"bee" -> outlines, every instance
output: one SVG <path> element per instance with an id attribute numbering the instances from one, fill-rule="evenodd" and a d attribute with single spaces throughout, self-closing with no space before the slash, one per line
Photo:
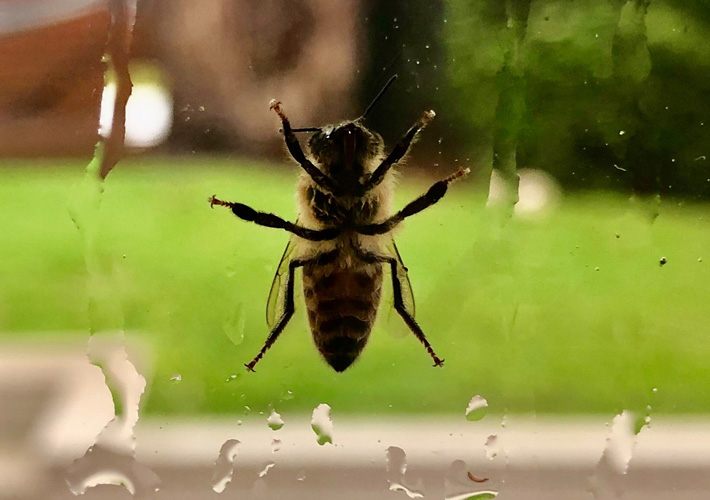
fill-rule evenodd
<path id="1" fill-rule="evenodd" d="M 462 169 L 432 185 L 428 191 L 392 215 L 392 204 L 394 185 L 392 167 L 403 158 L 418 135 L 434 118 L 434 111 L 425 111 L 387 155 L 382 136 L 363 125 L 368 113 L 395 80 L 396 74 L 387 83 L 361 116 L 354 120 L 321 127 L 292 128 L 280 101 L 272 100 L 269 106 L 281 120 L 283 136 L 289 153 L 304 170 L 297 183 L 298 218 L 294 224 L 274 214 L 258 211 L 242 203 L 222 201 L 215 196 L 209 198 L 209 204 L 227 207 L 239 218 L 263 226 L 286 230 L 291 236 L 273 280 L 267 303 L 266 317 L 270 332 L 262 348 L 246 368 L 251 371 L 276 341 L 294 313 L 294 278 L 296 270 L 302 268 L 303 293 L 314 344 L 326 362 L 338 372 L 343 372 L 357 359 L 368 341 L 380 303 L 384 270 L 390 268 L 395 309 L 432 358 L 435 366 L 443 366 L 444 360 L 438 357 L 415 319 L 414 299 L 406 268 L 392 236 L 392 231 L 405 219 L 438 202 L 447 191 L 449 184 L 469 173 L 469 168 Z M 305 154 L 296 136 L 300 132 L 313 133 L 308 142 L 309 157 Z"/>

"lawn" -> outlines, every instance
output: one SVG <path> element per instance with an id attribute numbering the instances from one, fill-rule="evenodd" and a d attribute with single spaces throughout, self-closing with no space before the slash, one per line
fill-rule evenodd
<path id="1" fill-rule="evenodd" d="M 417 297 L 417 319 L 446 365 L 434 369 L 428 355 L 384 300 L 376 328 L 360 360 L 343 374 L 335 374 L 319 357 L 310 339 L 300 298 L 293 321 L 253 373 L 245 373 L 242 365 L 256 354 L 267 334 L 263 310 L 273 274 L 288 238 L 285 232 L 242 222 L 223 209 L 210 210 L 207 199 L 212 193 L 294 219 L 293 188 L 297 168 L 232 160 L 186 159 L 125 160 L 108 177 L 102 198 L 91 272 L 87 275 L 83 237 L 73 223 L 68 206 L 76 201 L 84 169 L 79 162 L 19 162 L 0 164 L 0 335 L 8 337 L 88 333 L 90 324 L 99 329 L 124 328 L 129 338 L 147 344 L 153 361 L 145 410 L 153 413 L 186 414 L 205 412 L 238 414 L 268 410 L 270 405 L 282 412 L 310 412 L 318 403 L 330 403 L 334 414 L 463 413 L 470 398 L 479 393 L 488 399 L 492 412 L 611 413 L 624 409 L 662 413 L 710 412 L 710 346 L 710 213 L 708 204 L 663 200 L 655 222 L 624 196 L 599 193 L 566 196 L 552 213 L 536 219 L 513 219 L 503 225 L 485 206 L 476 177 L 456 184 L 439 204 L 409 220 L 397 239 Z M 427 188 L 426 179 L 403 177 L 397 196 L 398 207 Z"/>

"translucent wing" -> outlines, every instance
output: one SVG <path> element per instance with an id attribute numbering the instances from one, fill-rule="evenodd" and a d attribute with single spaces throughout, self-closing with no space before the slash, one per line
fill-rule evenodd
<path id="1" fill-rule="evenodd" d="M 267 302 L 266 313 L 266 321 L 268 326 L 272 327 L 283 312 L 284 298 L 286 290 L 290 257 L 295 247 L 294 240 L 289 240 L 280 261 L 271 286 Z"/>
<path id="2" fill-rule="evenodd" d="M 395 243 L 391 238 L 387 245 L 387 249 L 389 254 L 397 259 L 399 266 L 398 264 L 397 278 L 400 284 L 405 309 L 413 318 L 415 315 L 415 302 L 413 293 L 407 270 L 402 260 L 401 256 Z"/>

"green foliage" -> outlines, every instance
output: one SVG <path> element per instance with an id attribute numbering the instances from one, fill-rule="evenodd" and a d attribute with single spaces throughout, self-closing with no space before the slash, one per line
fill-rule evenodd
<path id="1" fill-rule="evenodd" d="M 447 43 L 451 81 L 460 104 L 459 120 L 470 132 L 469 148 L 479 147 L 491 133 L 512 120 L 495 114 L 501 102 L 518 110 L 521 126 L 518 145 L 518 167 L 542 168 L 571 188 L 613 188 L 628 192 L 710 196 L 710 126 L 710 49 L 706 41 L 710 35 L 710 4 L 636 0 L 612 2 L 608 0 L 532 1 L 520 54 L 524 81 L 523 97 L 526 105 L 522 107 L 505 91 L 504 62 L 512 34 L 518 28 L 504 8 L 512 0 L 448 0 L 444 36 Z"/>
<path id="2" fill-rule="evenodd" d="M 384 300 L 378 324 L 361 359 L 344 374 L 336 374 L 320 359 L 312 343 L 299 296 L 295 318 L 252 375 L 244 372 L 243 364 L 253 357 L 267 335 L 263 309 L 273 274 L 288 235 L 242 222 L 223 209 L 210 210 L 207 199 L 212 193 L 292 218 L 294 173 L 266 165 L 245 165 L 202 159 L 188 165 L 156 161 L 141 165 L 126 161 L 109 176 L 101 202 L 95 244 L 97 267 L 93 281 L 103 284 L 102 297 L 113 297 L 129 336 L 149 345 L 155 371 L 148 375 L 147 411 L 154 413 L 240 412 L 267 411 L 271 403 L 278 411 L 309 412 L 320 403 L 330 403 L 334 413 L 378 414 L 448 412 L 463 414 L 469 399 L 477 393 L 487 397 L 491 412 L 527 411 L 559 413 L 641 411 L 651 402 L 654 412 L 710 412 L 707 297 L 710 292 L 708 206 L 665 201 L 654 223 L 624 198 L 600 194 L 570 197 L 545 219 L 514 219 L 503 229 L 492 222 L 481 198 L 471 198 L 468 184 L 458 183 L 437 206 L 414 217 L 397 237 L 417 298 L 417 318 L 447 365 L 434 370 L 428 356 Z M 0 331 L 26 337 L 49 331 L 58 341 L 69 332 L 88 332 L 87 277 L 81 236 L 72 223 L 67 209 L 73 186 L 81 182 L 84 167 L 23 165 L 3 168 L 0 186 L 0 224 L 4 234 L 0 252 Z M 427 188 L 403 177 L 397 199 L 400 206 Z M 169 380 L 178 373 L 182 381 Z"/>

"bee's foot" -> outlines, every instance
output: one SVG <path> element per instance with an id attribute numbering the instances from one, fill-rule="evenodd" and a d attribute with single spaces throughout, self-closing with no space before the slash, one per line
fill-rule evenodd
<path id="1" fill-rule="evenodd" d="M 233 203 L 223 201 L 216 198 L 216 195 L 212 195 L 208 200 L 209 204 L 210 202 L 210 207 L 212 208 L 216 205 L 218 206 L 222 206 L 231 207 Z"/>
<path id="2" fill-rule="evenodd" d="M 432 366 L 437 367 L 443 367 L 444 365 L 444 361 L 446 361 L 435 356 L 434 359 L 435 364 Z"/>
<path id="3" fill-rule="evenodd" d="M 243 365 L 245 366 L 247 371 L 250 372 L 255 373 L 254 367 L 256 363 L 253 360 L 252 362 Z"/>
<path id="4" fill-rule="evenodd" d="M 449 184 L 464 177 L 470 173 L 470 168 L 466 167 L 459 169 L 458 171 L 451 175 L 447 177 L 444 181 L 448 184 Z"/>
<path id="5" fill-rule="evenodd" d="M 286 121 L 287 119 L 281 107 L 282 102 L 275 100 L 277 99 L 272 99 L 270 102 L 270 109 L 275 111 L 282 121 Z"/>
<path id="6" fill-rule="evenodd" d="M 423 113 L 422 120 L 422 126 L 426 126 L 427 125 L 433 120 L 436 115 L 436 113 L 432 110 L 428 110 Z"/>

